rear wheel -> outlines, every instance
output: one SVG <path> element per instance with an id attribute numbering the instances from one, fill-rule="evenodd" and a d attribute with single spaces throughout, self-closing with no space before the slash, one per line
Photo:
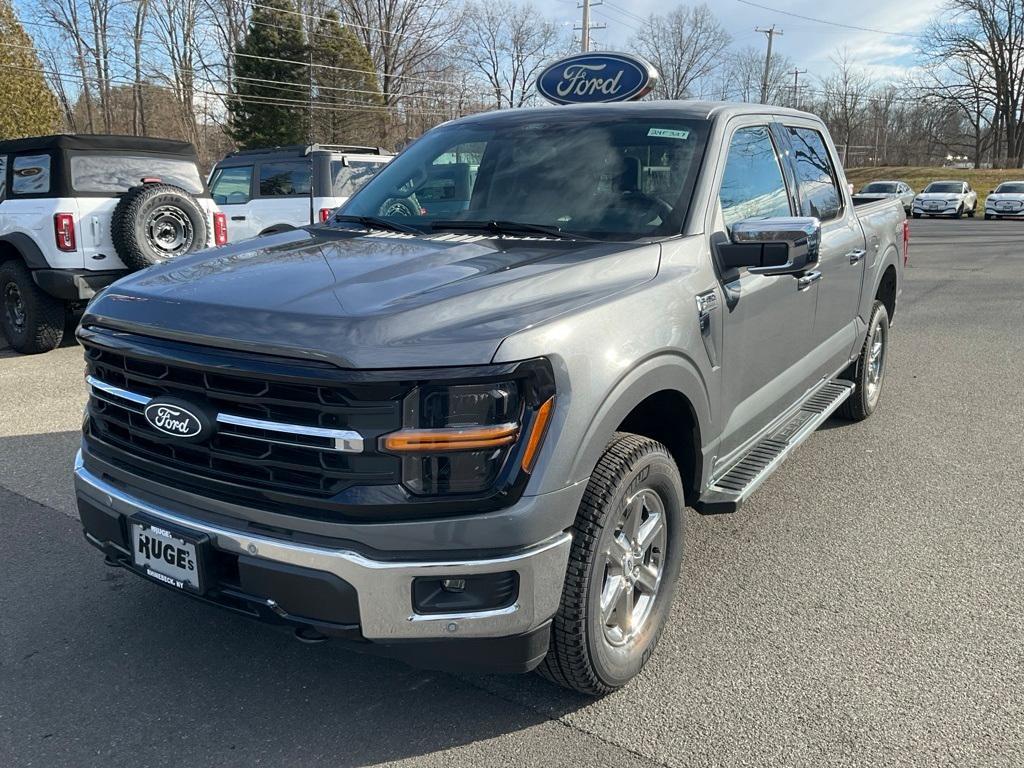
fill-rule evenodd
<path id="1" fill-rule="evenodd" d="M 967 216 L 970 218 L 974 218 L 976 214 L 976 205 L 969 210 L 971 211 L 968 211 Z"/>
<path id="2" fill-rule="evenodd" d="M 67 311 L 64 303 L 48 295 L 36 285 L 28 269 L 20 261 L 10 260 L 0 264 L 0 324 L 12 348 L 23 354 L 35 354 L 50 351 L 59 345 L 63 337 Z"/>
<path id="3" fill-rule="evenodd" d="M 841 404 L 837 412 L 841 417 L 855 421 L 864 420 L 873 413 L 879 401 L 886 367 L 889 335 L 889 317 L 884 304 L 880 301 L 875 300 L 865 341 L 858 359 L 841 377 L 853 380 L 856 385 L 854 392 Z"/>
<path id="4" fill-rule="evenodd" d="M 639 673 L 656 646 L 669 613 L 682 558 L 682 537 L 684 496 L 678 468 L 663 444 L 634 434 L 620 433 L 611 441 L 592 475 L 574 524 L 573 543 L 559 611 L 553 620 L 550 650 L 537 671 L 560 685 L 589 695 L 603 695 L 621 687 Z"/>

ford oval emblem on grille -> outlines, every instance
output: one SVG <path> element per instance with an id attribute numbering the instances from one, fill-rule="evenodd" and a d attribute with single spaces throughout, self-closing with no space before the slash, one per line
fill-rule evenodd
<path id="1" fill-rule="evenodd" d="M 158 398 L 147 404 L 144 410 L 145 419 L 153 428 L 164 434 L 179 438 L 195 440 L 207 437 L 212 430 L 213 422 L 201 409 L 178 400 L 167 398 Z"/>
<path id="2" fill-rule="evenodd" d="M 594 53 L 579 53 L 562 58 L 546 67 L 538 77 L 536 84 L 538 91 L 548 100 L 557 104 L 616 102 L 640 99 L 654 88 L 658 79 L 658 72 L 649 62 L 633 54 L 606 52 Z"/>

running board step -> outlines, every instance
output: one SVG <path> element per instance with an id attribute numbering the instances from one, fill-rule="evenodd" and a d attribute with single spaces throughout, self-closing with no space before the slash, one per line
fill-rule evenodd
<path id="1" fill-rule="evenodd" d="M 694 506 L 702 515 L 734 512 L 747 497 L 787 458 L 789 454 L 817 429 L 854 391 L 855 383 L 843 380 L 833 380 L 824 385 L 808 397 L 789 418 L 772 430 L 726 471 L 716 478 Z"/>

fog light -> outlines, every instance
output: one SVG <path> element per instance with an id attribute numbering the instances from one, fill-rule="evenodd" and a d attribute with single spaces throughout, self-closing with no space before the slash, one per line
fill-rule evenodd
<path id="1" fill-rule="evenodd" d="M 519 574 L 513 571 L 499 573 L 435 578 L 416 578 L 413 582 L 413 606 L 415 611 L 420 614 L 469 612 L 500 609 L 513 605 L 518 597 L 519 583 Z"/>
<path id="2" fill-rule="evenodd" d="M 465 579 L 458 578 L 454 579 L 442 579 L 442 588 L 448 592 L 463 592 L 465 589 Z"/>

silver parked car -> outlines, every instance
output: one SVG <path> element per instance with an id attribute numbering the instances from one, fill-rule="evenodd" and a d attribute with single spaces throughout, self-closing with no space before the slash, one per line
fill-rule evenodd
<path id="1" fill-rule="evenodd" d="M 934 215 L 951 216 L 957 219 L 965 214 L 969 217 L 974 217 L 978 202 L 977 195 L 968 182 L 947 180 L 932 182 L 920 193 L 915 197 L 912 206 L 912 214 L 914 218 L 919 218 L 923 215 L 936 216 Z"/>
<path id="2" fill-rule="evenodd" d="M 1005 216 L 1024 217 L 1024 181 L 1011 181 L 1002 183 L 990 193 L 986 200 L 984 214 L 985 219 L 999 218 Z"/>
<path id="3" fill-rule="evenodd" d="M 855 203 L 884 199 L 899 199 L 903 205 L 905 210 L 909 215 L 915 196 L 915 192 L 906 182 L 895 180 L 880 180 L 870 182 L 859 190 L 854 196 Z"/>

